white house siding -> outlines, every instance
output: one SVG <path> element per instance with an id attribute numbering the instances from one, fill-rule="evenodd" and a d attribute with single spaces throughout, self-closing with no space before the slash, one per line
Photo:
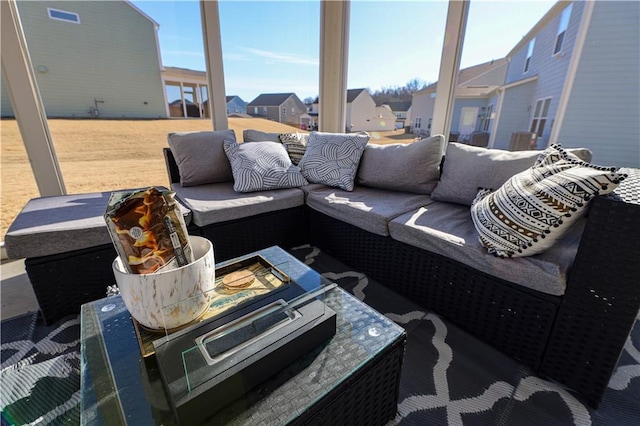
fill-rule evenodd
<path id="1" fill-rule="evenodd" d="M 551 18 L 546 25 L 525 41 L 520 49 L 511 58 L 507 72 L 506 84 L 536 75 L 538 76 L 538 82 L 535 90 L 532 94 L 530 102 L 531 109 L 528 113 L 528 124 L 517 131 L 529 131 L 532 116 L 537 100 L 547 98 L 551 98 L 546 124 L 542 136 L 537 141 L 538 148 L 547 146 L 551 129 L 558 107 L 561 94 L 564 86 L 584 7 L 584 2 L 574 2 L 567 30 L 564 39 L 561 54 L 553 55 L 556 38 L 561 16 L 561 11 Z M 528 41 L 535 36 L 535 44 L 528 71 L 524 73 L 524 67 L 528 46 Z"/>
<path id="2" fill-rule="evenodd" d="M 146 118 L 166 117 L 166 113 L 154 24 L 124 1 L 19 1 L 18 7 L 42 99 L 48 117 L 88 117 L 95 98 L 104 102 L 98 104 L 100 117 L 115 118 L 125 117 Z M 80 24 L 49 19 L 47 7 L 79 14 Z M 46 67 L 46 72 L 37 71 L 42 66 Z M 3 115 L 5 107 L 3 92 Z"/>
<path id="3" fill-rule="evenodd" d="M 428 119 L 433 117 L 433 112 L 436 99 L 431 97 L 433 92 L 422 92 L 412 94 L 411 119 L 411 133 L 418 133 L 419 130 L 426 131 L 427 127 Z M 415 123 L 419 117 L 421 120 L 421 129 L 415 129 Z"/>
<path id="4" fill-rule="evenodd" d="M 347 107 L 347 129 L 352 132 L 361 131 L 369 131 L 375 129 L 370 129 L 371 125 L 371 120 L 375 115 L 376 105 L 372 98 L 366 91 L 362 91 Z"/>
<path id="5" fill-rule="evenodd" d="M 515 86 L 505 90 L 501 108 L 500 115 L 495 132 L 495 139 L 492 147 L 498 149 L 508 149 L 512 132 L 528 131 L 529 125 L 529 118 L 532 96 L 536 88 L 536 81 L 524 84 Z"/>
<path id="6" fill-rule="evenodd" d="M 590 25 L 558 140 L 562 145 L 588 147 L 593 151 L 593 163 L 604 165 L 640 167 L 640 31 L 640 3 L 635 1 L 625 2 L 620 1 L 612 2 L 600 1 L 595 3 Z"/>

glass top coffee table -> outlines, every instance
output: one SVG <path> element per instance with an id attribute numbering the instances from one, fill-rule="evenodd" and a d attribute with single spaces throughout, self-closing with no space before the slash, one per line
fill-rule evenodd
<path id="1" fill-rule="evenodd" d="M 336 335 L 327 342 L 294 362 L 213 415 L 208 422 L 213 424 L 252 425 L 301 424 L 320 421 L 330 424 L 384 424 L 395 416 L 406 335 L 402 328 L 340 288 L 336 288 L 324 294 L 324 303 L 338 314 Z M 131 318 L 119 295 L 84 304 L 81 313 L 81 424 L 176 424 L 164 390 L 155 357 L 142 357 Z M 316 288 L 329 282 L 319 274 L 277 246 L 256 252 L 280 268 L 302 287 Z"/>

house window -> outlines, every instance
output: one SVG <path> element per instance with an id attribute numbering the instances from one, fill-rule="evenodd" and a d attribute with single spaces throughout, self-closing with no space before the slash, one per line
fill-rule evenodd
<path id="1" fill-rule="evenodd" d="M 282 107 L 282 114 L 283 116 L 287 114 L 287 112 L 286 107 Z"/>
<path id="2" fill-rule="evenodd" d="M 415 129 L 420 129 L 421 127 L 421 117 L 417 117 L 415 120 Z"/>
<path id="3" fill-rule="evenodd" d="M 254 107 L 254 114 L 258 114 L 259 112 L 258 107 Z"/>
<path id="4" fill-rule="evenodd" d="M 263 114 L 266 115 L 267 115 L 267 110 L 268 112 L 267 107 L 263 107 Z"/>
<path id="5" fill-rule="evenodd" d="M 429 130 L 431 130 L 432 122 L 432 118 L 429 118 L 428 121 L 427 126 L 427 130 L 431 131 Z"/>
<path id="6" fill-rule="evenodd" d="M 530 39 L 528 46 L 526 60 L 525 58 L 524 71 L 522 72 L 528 72 L 533 51 L 535 43 L 535 39 L 534 37 L 531 41 Z"/>
<path id="7" fill-rule="evenodd" d="M 542 137 L 547 119 L 551 98 L 547 98 L 545 99 L 541 99 L 537 101 L 533 117 L 532 118 L 530 131 L 537 134 L 538 137 Z"/>
<path id="8" fill-rule="evenodd" d="M 494 106 L 495 105 L 491 104 L 487 106 L 483 124 L 482 130 L 487 132 L 490 130 L 493 111 Z"/>
<path id="9" fill-rule="evenodd" d="M 80 24 L 79 16 L 77 13 L 60 10 L 57 9 L 47 8 L 49 18 L 62 21 Z"/>
<path id="10" fill-rule="evenodd" d="M 562 13 L 555 44 L 553 54 L 558 54 L 562 49 L 563 43 L 568 25 L 572 9 L 572 4 L 565 9 Z"/>
<path id="11" fill-rule="evenodd" d="M 291 114 L 295 114 L 295 108 L 291 108 Z"/>

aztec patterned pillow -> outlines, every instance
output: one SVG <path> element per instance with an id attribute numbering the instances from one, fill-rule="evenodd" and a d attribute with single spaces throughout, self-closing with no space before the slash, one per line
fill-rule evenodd
<path id="1" fill-rule="evenodd" d="M 306 151 L 299 164 L 304 177 L 311 182 L 324 184 L 328 186 L 337 187 L 347 191 L 353 191 L 355 177 L 362 154 L 370 138 L 368 134 L 364 132 L 349 134 L 316 132 L 312 132 L 309 137 Z"/>
<path id="2" fill-rule="evenodd" d="M 280 142 L 283 144 L 288 153 L 291 160 L 294 165 L 298 165 L 303 156 L 306 151 L 308 136 L 307 134 L 293 133 L 284 133 L 279 135 Z"/>
<path id="3" fill-rule="evenodd" d="M 224 149 L 231 165 L 234 181 L 233 189 L 237 192 L 249 192 L 285 188 L 299 187 L 308 184 L 300 172 L 300 169 L 292 164 L 284 147 L 279 142 L 260 142 L 239 144 L 231 140 L 225 140 Z"/>
<path id="4" fill-rule="evenodd" d="M 582 161 L 564 150 L 558 145 L 552 145 L 541 153 L 533 166 L 529 169 L 515 175 L 497 190 L 480 189 L 471 207 L 471 215 L 481 243 L 491 253 L 500 257 L 520 257 L 538 254 L 548 249 L 577 221 L 586 214 L 589 201 L 595 196 L 611 193 L 627 175 L 617 173 L 617 169 L 597 166 Z"/>

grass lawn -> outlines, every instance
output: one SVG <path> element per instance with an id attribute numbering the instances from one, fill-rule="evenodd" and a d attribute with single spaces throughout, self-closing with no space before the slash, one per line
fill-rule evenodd
<path id="1" fill-rule="evenodd" d="M 167 144 L 167 133 L 207 130 L 211 130 L 211 121 L 207 119 L 167 120 L 84 120 L 50 119 L 48 123 L 68 194 L 104 191 L 158 185 L 169 186 L 162 150 Z M 35 181 L 16 121 L 12 119 L 1 119 L 0 124 L 0 209 L 1 213 L 0 240 L 4 240 L 7 229 L 21 209 L 29 199 L 40 196 Z M 280 123 L 258 118 L 229 118 L 229 127 L 235 131 L 237 138 L 241 141 L 243 129 L 256 129 L 268 132 L 294 132 L 298 129 Z M 414 137 L 401 131 L 372 133 L 371 143 L 381 143 L 410 142 Z"/>

